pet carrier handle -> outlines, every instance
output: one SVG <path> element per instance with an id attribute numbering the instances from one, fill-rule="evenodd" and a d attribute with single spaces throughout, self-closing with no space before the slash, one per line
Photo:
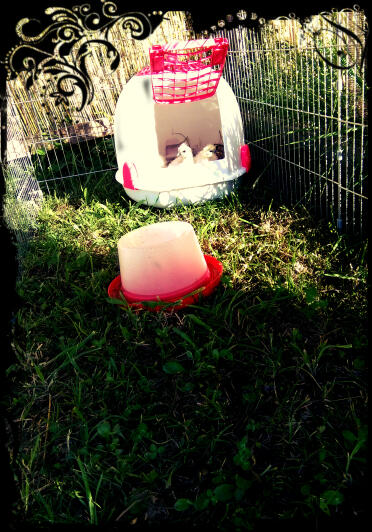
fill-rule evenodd
<path id="1" fill-rule="evenodd" d="M 219 65 L 222 72 L 225 61 L 229 45 L 227 39 L 223 38 L 215 38 L 214 40 L 215 44 L 211 47 L 212 49 L 211 66 Z M 165 51 L 162 45 L 152 45 L 150 52 L 149 50 L 151 69 L 151 73 L 158 73 L 164 71 L 164 55 Z M 168 61 L 172 63 L 172 56 L 168 51 Z M 204 47 L 200 47 L 201 49 Z"/>
<path id="2" fill-rule="evenodd" d="M 228 41 L 224 38 L 188 40 L 186 44 L 182 41 L 166 45 L 153 45 L 149 52 L 150 58 L 150 70 L 154 101 L 160 103 L 184 103 L 212 97 L 216 92 L 225 62 L 228 49 Z"/>

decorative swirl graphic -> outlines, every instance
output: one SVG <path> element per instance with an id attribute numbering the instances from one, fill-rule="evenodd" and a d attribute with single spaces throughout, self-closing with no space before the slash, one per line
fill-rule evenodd
<path id="1" fill-rule="evenodd" d="M 324 62 L 333 68 L 343 70 L 351 69 L 355 66 L 361 68 L 364 62 L 366 53 L 366 48 L 365 43 L 367 39 L 368 31 L 368 25 L 366 21 L 364 27 L 360 27 L 354 23 L 355 32 L 332 19 L 332 13 L 326 12 L 321 12 L 320 16 L 329 26 L 313 30 L 311 21 L 306 20 L 303 25 L 304 32 L 312 38 L 315 49 Z M 334 59 L 327 57 L 322 49 L 326 34 L 333 37 L 334 42 L 337 42 L 337 52 Z M 351 13 L 360 11 L 358 6 L 354 6 L 354 10 L 343 9 L 340 13 Z"/>
<path id="2" fill-rule="evenodd" d="M 140 12 L 130 12 L 120 13 L 116 3 L 112 1 L 100 0 L 101 10 L 92 10 L 91 4 L 86 3 L 72 8 L 52 7 L 46 9 L 45 14 L 51 21 L 41 32 L 39 20 L 25 18 L 21 19 L 16 26 L 16 33 L 22 42 L 7 53 L 5 64 L 8 79 L 13 79 L 22 71 L 26 72 L 26 87 L 30 88 L 42 73 L 47 74 L 54 83 L 47 83 L 48 95 L 54 98 L 56 104 L 67 103 L 69 98 L 74 94 L 77 88 L 81 94 L 79 110 L 92 101 L 95 92 L 87 68 L 87 59 L 96 45 L 105 48 L 111 71 L 115 71 L 121 61 L 119 53 L 109 40 L 111 30 L 118 25 L 135 39 L 146 39 L 161 22 L 163 18 L 163 12 L 154 12 L 148 16 Z"/>
<path id="3" fill-rule="evenodd" d="M 362 14 L 363 12 L 359 6 L 355 5 L 352 9 L 346 9 L 340 10 L 334 9 L 329 12 L 320 13 L 321 18 L 327 23 L 327 27 L 314 29 L 310 18 L 292 13 L 287 16 L 282 16 L 274 18 L 270 16 L 270 9 L 266 17 L 262 17 L 262 5 L 258 13 L 244 10 L 228 11 L 226 7 L 220 10 L 214 10 L 205 17 L 199 15 L 198 10 L 191 10 L 191 17 L 195 31 L 201 34 L 213 34 L 221 30 L 229 30 L 240 26 L 255 30 L 260 39 L 260 30 L 264 28 L 269 20 L 288 20 L 297 21 L 302 28 L 303 33 L 311 37 L 314 44 L 314 48 L 321 58 L 330 66 L 337 69 L 349 69 L 354 66 L 361 67 L 364 61 L 366 53 L 366 48 L 365 44 L 368 32 L 367 21 L 363 28 L 348 20 L 348 26 L 353 24 L 354 31 L 344 26 L 339 22 L 335 22 L 333 15 L 337 13 L 345 13 Z M 323 52 L 323 45 L 326 35 L 331 36 L 339 43 L 339 49 L 335 57 L 331 59 Z M 302 8 L 297 11 L 301 14 Z M 312 10 L 308 7 L 307 11 Z"/>

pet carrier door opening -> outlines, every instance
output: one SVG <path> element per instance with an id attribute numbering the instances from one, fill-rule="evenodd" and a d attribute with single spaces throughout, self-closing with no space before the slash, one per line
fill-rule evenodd
<path id="1" fill-rule="evenodd" d="M 154 108 L 155 120 L 155 125 L 158 142 L 159 154 L 165 158 L 167 165 L 171 164 L 177 158 L 179 146 L 184 143 L 191 148 L 194 162 L 208 163 L 224 157 L 221 119 L 217 96 L 215 95 L 210 98 L 194 102 L 171 105 L 155 104 Z"/>

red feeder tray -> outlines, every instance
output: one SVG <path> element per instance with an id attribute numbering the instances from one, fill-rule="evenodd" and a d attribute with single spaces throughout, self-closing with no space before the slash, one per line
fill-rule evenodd
<path id="1" fill-rule="evenodd" d="M 165 296 L 161 297 L 158 296 L 156 300 L 145 302 L 130 302 L 125 299 L 121 283 L 121 276 L 119 275 L 111 282 L 108 288 L 108 294 L 110 298 L 119 300 L 123 298 L 129 307 L 136 309 L 145 309 L 151 311 L 158 311 L 162 310 L 169 311 L 177 310 L 185 307 L 198 301 L 200 294 L 204 297 L 210 295 L 219 283 L 222 275 L 223 269 L 222 263 L 214 257 L 208 255 L 204 255 L 210 274 L 210 278 L 206 284 L 201 286 L 193 292 L 184 294 L 183 296 L 175 298 L 169 298 Z M 158 301 L 160 304 L 154 306 Z M 174 305 L 170 304 L 172 303 L 177 303 Z"/>

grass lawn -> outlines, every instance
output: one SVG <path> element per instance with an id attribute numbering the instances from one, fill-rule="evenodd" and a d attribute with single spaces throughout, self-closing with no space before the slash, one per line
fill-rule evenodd
<path id="1" fill-rule="evenodd" d="M 159 525 L 161 529 L 211 525 L 220 530 L 252 530 L 263 520 L 302 519 L 311 522 L 324 518 L 361 518 L 366 510 L 367 380 L 367 244 L 338 234 L 328 225 L 315 222 L 306 210 L 287 208 L 252 196 L 248 185 L 228 199 L 168 210 L 159 210 L 131 203 L 111 174 L 101 176 L 99 185 L 83 187 L 80 197 L 58 194 L 47 196 L 40 214 L 38 229 L 26 252 L 17 290 L 21 300 L 12 335 L 15 358 L 7 373 L 12 392 L 6 403 L 15 433 L 11 457 L 19 499 L 14 506 L 14 521 L 41 526 L 51 523 L 76 524 L 115 524 L 135 529 L 145 524 Z M 216 256 L 225 266 L 221 283 L 212 295 L 178 312 L 154 313 L 121 308 L 108 300 L 107 287 L 119 273 L 117 241 L 124 233 L 149 223 L 179 219 L 192 223 L 204 253 Z"/>

